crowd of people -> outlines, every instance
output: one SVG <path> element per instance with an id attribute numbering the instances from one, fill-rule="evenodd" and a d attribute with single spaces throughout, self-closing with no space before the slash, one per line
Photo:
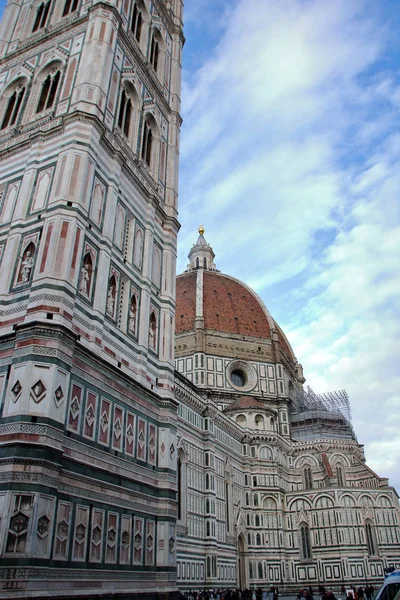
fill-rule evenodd
<path id="1" fill-rule="evenodd" d="M 206 590 L 195 592 L 190 591 L 183 594 L 181 594 L 181 599 L 188 600 L 278 600 L 279 595 L 278 588 L 272 586 L 268 591 L 261 588 L 246 589 L 242 590 L 238 589 L 216 589 Z"/>
<path id="2" fill-rule="evenodd" d="M 272 586 L 269 590 L 264 590 L 260 588 L 247 589 L 243 590 L 237 589 L 214 589 L 195 592 L 191 591 L 181 594 L 181 600 L 278 600 L 279 592 L 277 587 Z M 354 586 L 347 586 L 343 585 L 338 595 L 347 600 L 373 600 L 375 592 L 374 587 L 369 584 L 357 588 Z M 297 595 L 297 600 L 314 600 L 315 596 L 322 600 L 339 600 L 332 590 L 326 590 L 325 586 L 320 586 L 315 593 L 312 587 L 305 587 L 300 589 Z"/>

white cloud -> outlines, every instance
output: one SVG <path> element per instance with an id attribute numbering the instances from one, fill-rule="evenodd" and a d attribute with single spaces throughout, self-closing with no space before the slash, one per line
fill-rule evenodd
<path id="1" fill-rule="evenodd" d="M 361 443 L 365 443 L 369 464 L 383 476 L 389 475 L 399 489 L 400 444 L 392 416 L 400 407 L 400 379 L 397 356 L 399 335 L 400 181 L 400 135 L 393 133 L 398 126 L 400 89 L 394 72 L 379 73 L 374 64 L 385 55 L 387 40 L 393 40 L 369 1 L 325 3 L 318 0 L 243 0 L 229 4 L 230 12 L 218 21 L 221 41 L 205 57 L 198 72 L 187 74 L 184 84 L 180 220 L 182 224 L 180 270 L 186 266 L 185 255 L 193 243 L 199 223 L 204 221 L 207 238 L 215 248 L 217 267 L 252 284 L 288 334 L 307 377 L 316 391 L 347 388 L 352 402 L 355 426 Z M 204 0 L 193 0 L 191 8 L 194 15 Z M 386 457 L 390 445 L 392 456 Z"/>

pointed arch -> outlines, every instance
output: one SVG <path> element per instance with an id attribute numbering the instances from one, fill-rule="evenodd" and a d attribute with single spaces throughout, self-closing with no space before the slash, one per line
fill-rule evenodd
<path id="1" fill-rule="evenodd" d="M 17 125 L 22 114 L 24 100 L 26 97 L 28 82 L 27 78 L 23 77 L 19 77 L 8 85 L 2 96 L 1 107 L 0 128 L 1 130 Z"/>
<path id="2" fill-rule="evenodd" d="M 146 165 L 154 179 L 157 179 L 158 175 L 160 136 L 160 130 L 154 117 L 151 113 L 147 113 L 144 118 L 142 130 L 141 157 L 142 162 Z"/>
<path id="3" fill-rule="evenodd" d="M 300 541 L 299 545 L 300 549 L 300 555 L 302 560 L 309 560 L 312 558 L 312 554 L 310 534 L 309 527 L 307 523 L 303 522 L 299 524 L 299 535 Z"/>

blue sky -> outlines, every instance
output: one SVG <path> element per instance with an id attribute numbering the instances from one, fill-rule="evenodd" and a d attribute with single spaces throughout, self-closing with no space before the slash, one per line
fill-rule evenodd
<path id="1" fill-rule="evenodd" d="M 400 493 L 400 343 L 400 132 L 400 8 L 398 0 L 240 0 L 186 0 L 182 113 L 184 120 L 181 142 L 179 272 L 187 265 L 186 255 L 197 236 L 197 226 L 204 222 L 207 239 L 214 248 L 218 268 L 251 284 L 289 337 L 309 384 L 318 392 L 346 388 L 350 396 L 354 423 L 360 443 L 364 443 L 368 464 L 382 476 L 388 476 Z M 0 13 L 6 3 L 0 0 Z"/>
<path id="2" fill-rule="evenodd" d="M 353 419 L 359 441 L 364 444 L 368 464 L 382 476 L 388 476 L 400 492 L 400 343 L 400 274 L 400 127 L 400 9 L 398 0 L 336 0 L 333 4 L 322 0 L 187 0 L 185 10 L 185 36 L 182 111 L 184 122 L 181 142 L 179 271 L 185 270 L 186 257 L 201 222 L 205 225 L 207 239 L 215 249 L 217 268 L 247 282 L 256 290 L 289 337 L 299 361 L 303 364 L 308 383 L 318 392 L 347 388 L 351 400 Z"/>

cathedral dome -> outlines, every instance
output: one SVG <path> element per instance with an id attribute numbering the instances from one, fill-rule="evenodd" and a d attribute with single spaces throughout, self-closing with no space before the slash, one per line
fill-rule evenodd
<path id="1" fill-rule="evenodd" d="M 242 340 L 252 340 L 254 344 L 268 343 L 275 354 L 282 353 L 287 361 L 293 364 L 296 360 L 294 353 L 287 339 L 257 294 L 244 283 L 230 276 L 220 273 L 213 262 L 215 257 L 213 250 L 203 237 L 204 230 L 201 226 L 199 238 L 189 253 L 190 264 L 185 272 L 177 277 L 176 286 L 176 337 L 186 336 L 199 330 Z"/>

